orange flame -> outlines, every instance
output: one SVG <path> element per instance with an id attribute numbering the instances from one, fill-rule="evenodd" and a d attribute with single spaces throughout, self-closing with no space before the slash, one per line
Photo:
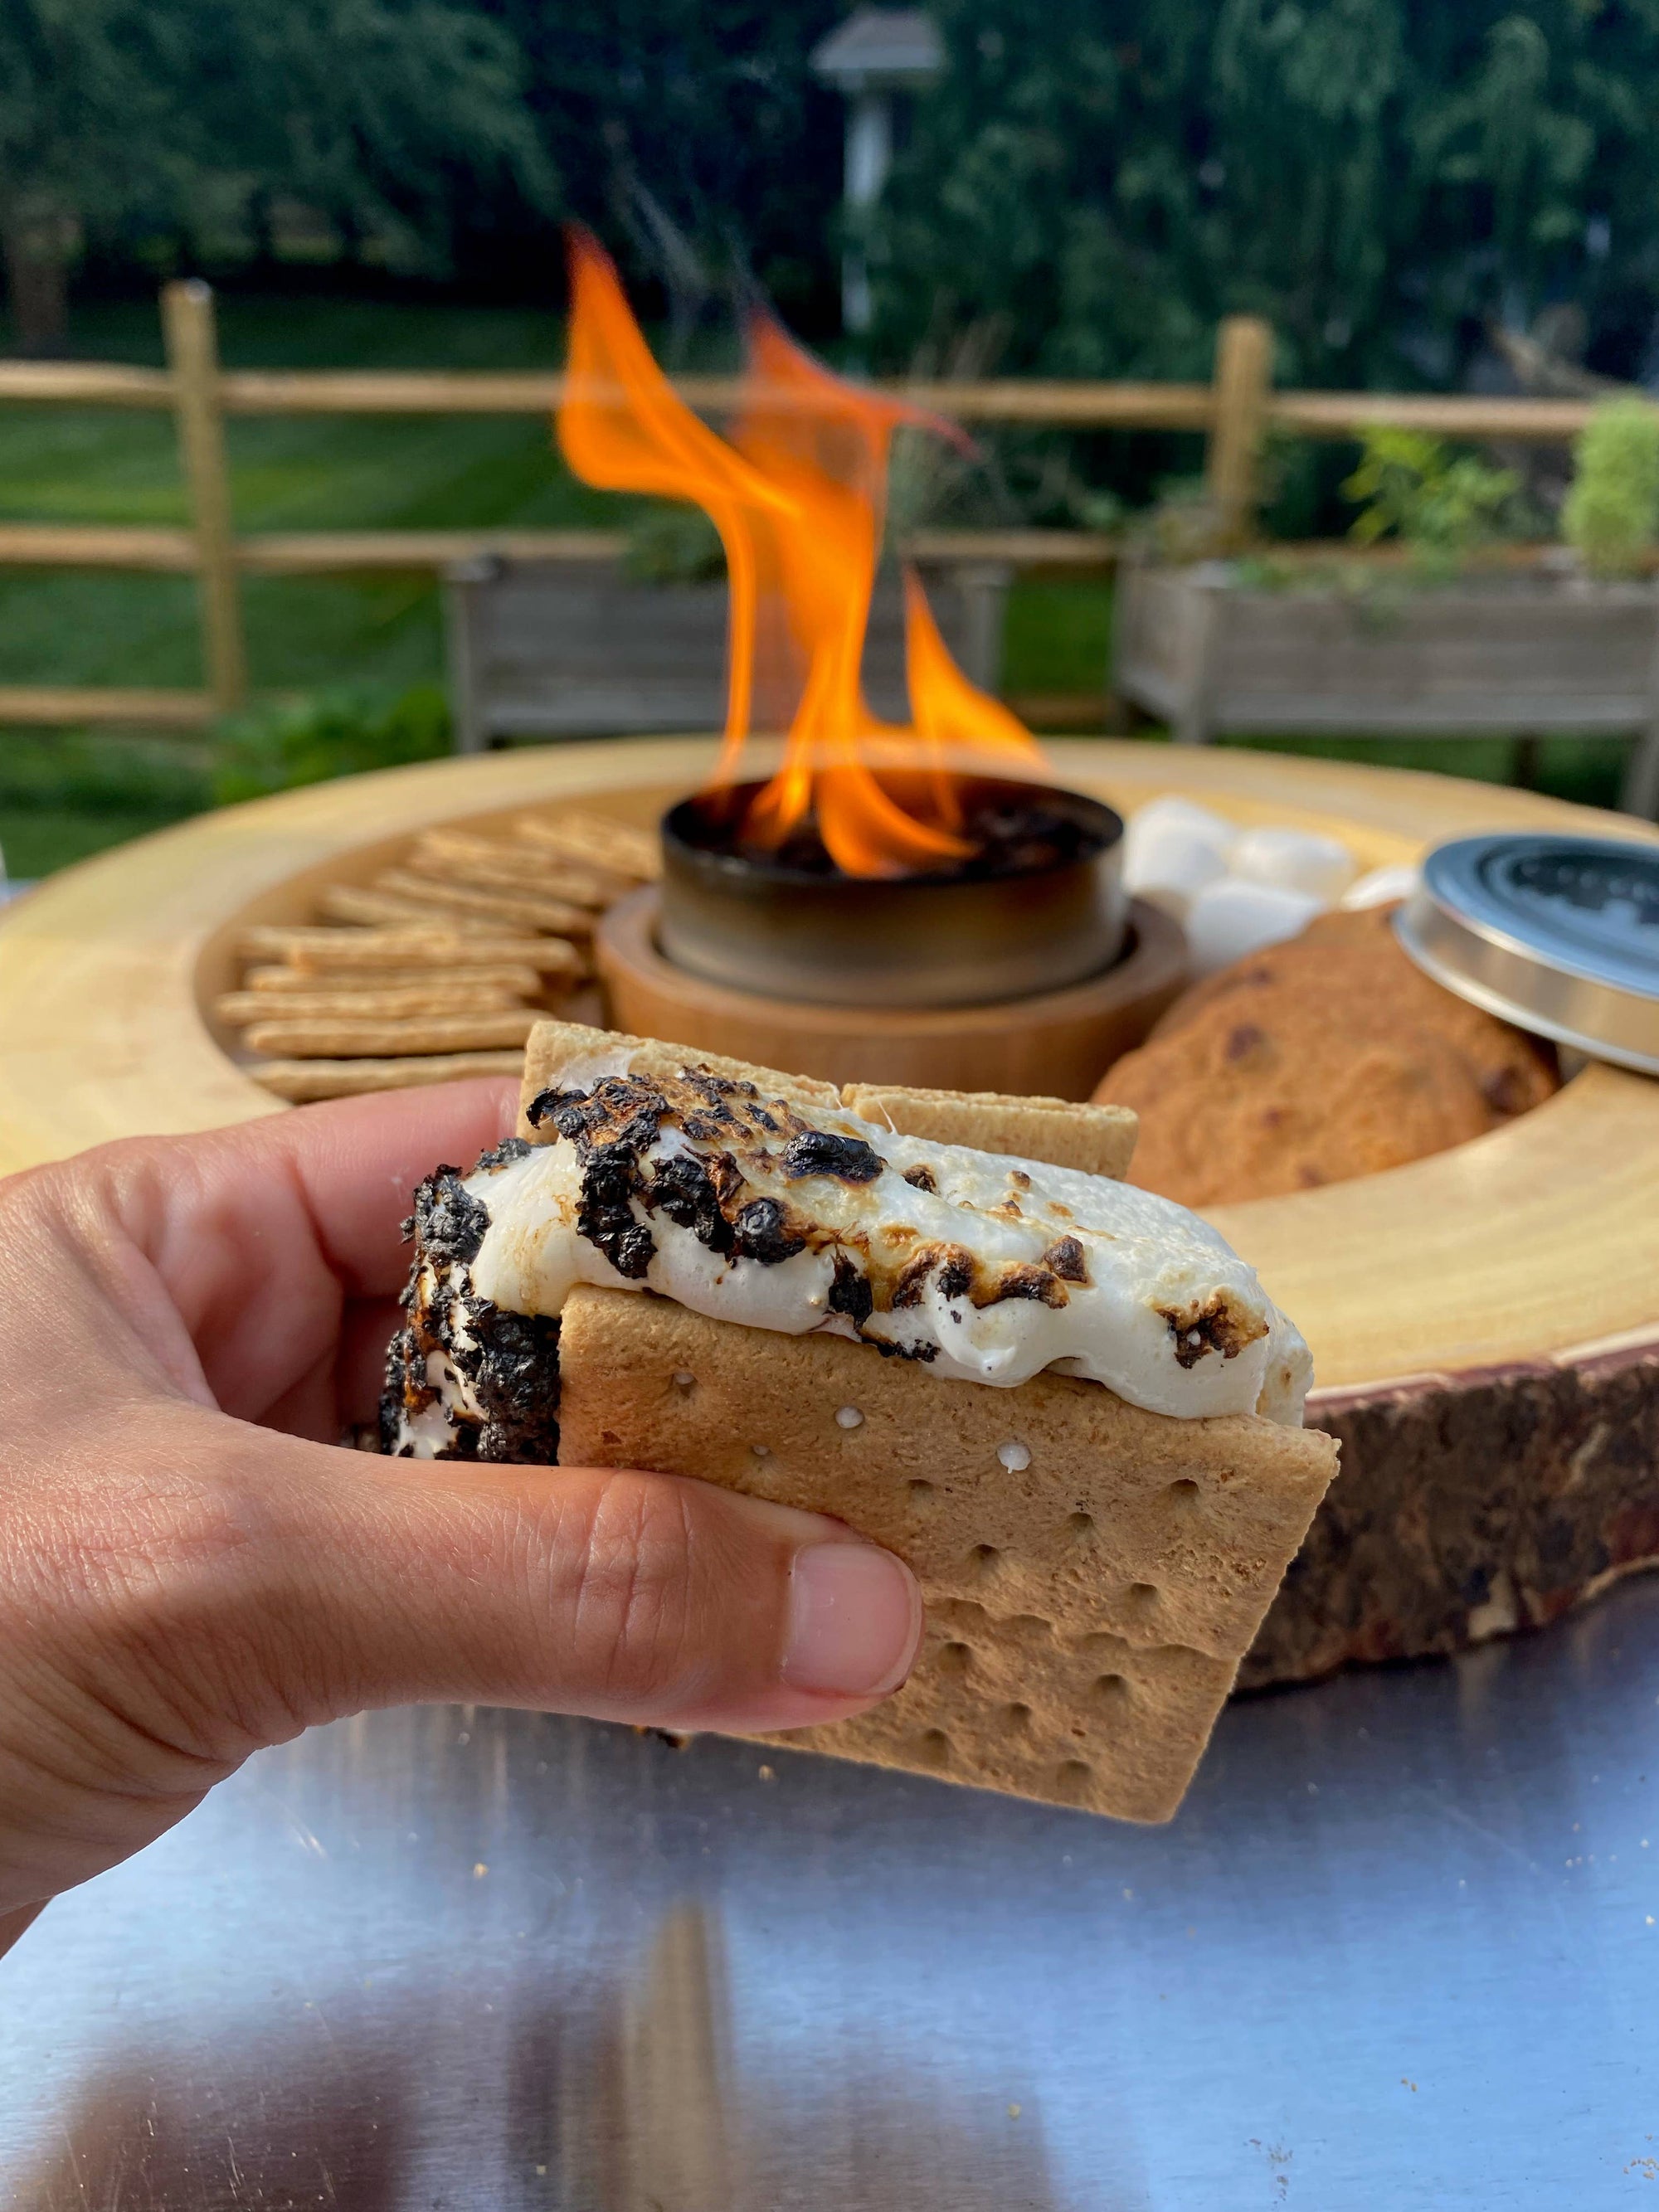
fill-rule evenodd
<path id="1" fill-rule="evenodd" d="M 970 756 L 981 769 L 1044 775 L 1041 750 L 1013 714 L 969 683 L 948 654 L 915 571 L 905 572 L 906 667 L 914 728 L 884 723 L 863 697 L 860 666 L 882 543 L 891 434 L 904 423 L 961 441 L 952 426 L 917 409 L 848 384 L 808 357 L 769 316 L 751 319 L 742 402 L 729 443 L 708 428 L 675 395 L 648 352 L 607 255 L 586 233 L 570 234 L 572 306 L 567 394 L 557 419 L 561 447 L 574 474 L 598 486 L 694 501 L 710 514 L 726 550 L 729 589 L 727 717 L 715 788 L 736 781 L 744 743 L 755 725 L 787 733 L 784 762 L 744 817 L 744 836 L 774 848 L 811 817 L 830 857 L 846 874 L 878 877 L 928 870 L 969 853 L 952 757 Z"/>

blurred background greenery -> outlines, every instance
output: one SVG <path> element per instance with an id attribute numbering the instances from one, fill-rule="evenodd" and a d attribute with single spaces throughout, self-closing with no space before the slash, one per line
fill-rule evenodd
<path id="1" fill-rule="evenodd" d="M 936 85 L 903 102 L 894 173 L 865 231 L 876 319 L 856 357 L 872 370 L 1203 378 L 1219 315 L 1248 309 L 1273 321 L 1280 380 L 1353 387 L 1589 390 L 1659 373 L 1659 184 L 1648 143 L 1659 92 L 1659 9 L 1634 0 L 934 0 L 948 62 Z M 830 0 L 13 0 L 0 11 L 0 251 L 13 349 L 157 361 L 156 282 L 198 271 L 219 287 L 222 352 L 233 365 L 514 368 L 557 360 L 562 307 L 558 221 L 580 216 L 615 250 L 664 359 L 684 367 L 730 360 L 734 306 L 760 291 L 831 357 L 854 358 L 838 328 L 842 107 L 810 70 L 811 48 L 847 11 Z M 246 601 L 254 684 L 289 697 L 201 744 L 70 732 L 0 732 L 0 835 L 15 874 L 31 875 L 220 798 L 443 744 L 436 588 L 403 578 L 249 580 Z M 616 524 L 617 503 L 574 484 L 532 421 L 292 418 L 231 424 L 237 520 L 240 528 Z M 0 673 L 7 683 L 191 684 L 199 678 L 191 585 L 185 579 L 10 572 L 0 575 Z M 1133 513 L 1197 467 L 1196 443 L 1170 434 L 994 434 L 977 465 L 925 478 L 911 520 L 1099 526 Z M 161 416 L 19 407 L 0 414 L 0 519 L 162 523 L 185 519 L 171 424 Z M 1105 691 L 1111 596 L 1103 579 L 1031 576 L 1014 591 L 1003 684 L 1012 695 Z M 1346 529 L 1352 447 L 1276 452 L 1268 529 L 1291 538 Z M 1553 741 L 1539 750 L 1539 779 L 1568 795 L 1611 800 L 1620 745 Z M 1320 748 L 1501 778 L 1514 769 L 1506 743 Z M 1528 483 L 1547 522 L 1562 485 Z"/>

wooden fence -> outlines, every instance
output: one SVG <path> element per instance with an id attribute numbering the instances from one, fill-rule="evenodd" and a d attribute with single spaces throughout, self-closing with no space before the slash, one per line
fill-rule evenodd
<path id="1" fill-rule="evenodd" d="M 547 415 L 561 403 L 564 380 L 557 373 L 235 371 L 220 366 L 212 290 L 197 280 L 165 286 L 161 301 L 167 367 L 159 370 L 112 364 L 0 362 L 0 402 L 128 407 L 173 412 L 191 520 L 185 528 L 0 524 L 0 566 L 191 574 L 198 578 L 205 685 L 197 691 L 0 686 L 0 722 L 198 726 L 245 702 L 248 680 L 240 581 L 245 574 L 289 575 L 441 569 L 482 554 L 552 561 L 621 555 L 626 541 L 612 533 L 525 530 L 236 533 L 224 428 L 228 415 Z M 904 384 L 889 388 L 956 420 L 1071 428 L 1150 428 L 1204 433 L 1209 490 L 1231 531 L 1243 536 L 1255 509 L 1261 441 L 1270 425 L 1308 438 L 1352 439 L 1372 423 L 1395 423 L 1457 438 L 1562 442 L 1583 426 L 1590 401 L 1273 390 L 1271 327 L 1261 319 L 1235 316 L 1219 325 L 1212 380 L 1208 384 L 994 380 Z M 1114 557 L 1113 539 L 1093 532 L 1024 532 L 919 535 L 907 549 L 921 558 L 1009 561 L 1018 566 L 1098 564 Z M 695 409 L 718 415 L 738 398 L 735 380 L 687 377 L 677 387 Z"/>

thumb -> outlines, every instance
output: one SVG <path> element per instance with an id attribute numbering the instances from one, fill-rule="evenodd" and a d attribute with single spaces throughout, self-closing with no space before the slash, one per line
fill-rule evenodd
<path id="1" fill-rule="evenodd" d="M 191 1458 L 214 1510 L 233 1514 L 239 1541 L 181 1547 L 183 1571 L 152 1576 L 149 1601 L 173 1617 L 143 1625 L 148 1650 L 172 1653 L 173 1695 L 186 1698 L 210 1756 L 236 1753 L 210 1741 L 227 1717 L 272 1741 L 307 1723 L 368 1707 L 424 1700 L 494 1703 L 683 1729 L 771 1729 L 832 1721 L 866 1709 L 904 1680 L 920 1641 L 923 1612 L 916 1582 L 901 1561 L 833 1521 L 667 1474 L 381 1458 L 258 1431 L 213 1413 L 182 1414 L 196 1432 Z"/>

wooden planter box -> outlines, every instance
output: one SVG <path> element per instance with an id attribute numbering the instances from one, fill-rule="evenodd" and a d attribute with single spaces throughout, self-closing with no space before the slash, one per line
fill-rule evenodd
<path id="1" fill-rule="evenodd" d="M 1398 587 L 1352 595 L 1329 586 L 1273 589 L 1241 584 L 1234 564 L 1211 561 L 1182 569 L 1126 562 L 1120 576 L 1115 617 L 1115 686 L 1120 696 L 1168 722 L 1177 742 L 1200 744 L 1224 734 L 1456 735 L 1636 734 L 1622 804 L 1645 817 L 1659 813 L 1659 594 L 1651 582 L 1600 583 L 1538 574 L 1491 576 L 1439 587 Z"/>
<path id="2" fill-rule="evenodd" d="M 661 585 L 635 582 L 615 561 L 513 562 L 493 557 L 457 566 L 446 579 L 449 671 L 458 750 L 470 753 L 512 738 L 569 738 L 714 730 L 723 726 L 726 710 L 726 592 L 724 581 Z M 921 564 L 923 580 L 944 640 L 970 680 L 994 691 L 1000 676 L 1006 599 L 1012 572 L 1008 563 L 976 561 Z M 890 720 L 907 720 L 902 595 L 897 575 L 886 569 L 878 580 L 871 611 L 864 662 L 865 691 L 874 711 Z"/>

